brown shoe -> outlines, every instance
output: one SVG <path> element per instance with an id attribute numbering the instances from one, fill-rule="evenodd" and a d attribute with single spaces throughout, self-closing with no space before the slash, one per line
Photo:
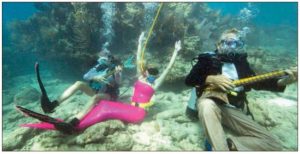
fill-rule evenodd
<path id="1" fill-rule="evenodd" d="M 229 150 L 232 151 L 238 151 L 233 141 L 229 138 L 226 139 L 228 146 Z"/>

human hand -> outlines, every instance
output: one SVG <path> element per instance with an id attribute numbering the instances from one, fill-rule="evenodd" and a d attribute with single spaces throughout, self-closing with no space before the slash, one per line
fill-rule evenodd
<path id="1" fill-rule="evenodd" d="M 117 73 L 122 71 L 122 66 L 119 65 L 115 67 L 115 72 Z"/>
<path id="2" fill-rule="evenodd" d="M 94 81 L 101 82 L 105 82 L 107 80 L 102 76 L 97 76 L 93 78 Z"/>
<path id="3" fill-rule="evenodd" d="M 177 52 L 181 50 L 182 49 L 181 45 L 181 41 L 180 40 L 175 43 L 175 48 L 174 52 Z"/>
<path id="4" fill-rule="evenodd" d="M 139 41 L 138 39 L 139 43 L 140 45 L 144 39 L 145 40 L 144 34 L 146 33 L 142 32 L 139 37 Z"/>
<path id="5" fill-rule="evenodd" d="M 288 76 L 279 80 L 278 80 L 277 84 L 280 86 L 284 86 L 292 83 L 296 81 L 297 81 L 297 76 L 298 78 L 297 72 L 298 74 L 297 69 L 297 67 L 293 67 L 289 69 L 286 69 L 285 71 L 288 75 Z"/>
<path id="6" fill-rule="evenodd" d="M 223 90 L 225 92 L 227 92 L 233 89 L 234 88 L 234 84 L 232 82 L 232 80 L 231 80 L 227 77 L 223 75 L 208 75 L 206 79 L 205 84 L 212 88 L 217 88 Z"/>

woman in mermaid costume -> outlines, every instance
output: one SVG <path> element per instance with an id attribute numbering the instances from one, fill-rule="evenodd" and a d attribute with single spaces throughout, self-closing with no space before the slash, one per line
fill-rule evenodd
<path id="1" fill-rule="evenodd" d="M 23 107 L 17 106 L 17 109 L 27 115 L 42 121 L 41 123 L 37 123 L 23 124 L 20 126 L 25 127 L 52 130 L 58 130 L 64 133 L 69 134 L 79 132 L 84 130 L 90 126 L 96 123 L 108 120 L 117 119 L 122 121 L 126 123 L 139 123 L 143 121 L 147 113 L 146 109 L 152 105 L 151 100 L 154 93 L 159 87 L 163 82 L 166 76 L 170 70 L 174 63 L 178 53 L 181 49 L 181 41 L 176 42 L 174 51 L 170 61 L 167 67 L 159 77 L 158 74 L 158 69 L 150 66 L 143 67 L 142 47 L 144 38 L 144 33 L 142 33 L 139 38 L 139 42 L 138 47 L 136 58 L 137 70 L 139 77 L 137 81 L 135 82 L 133 95 L 131 99 L 131 103 L 126 103 L 114 101 L 105 100 L 101 100 L 88 111 L 79 121 L 77 125 L 73 125 L 70 123 L 63 122 L 63 120 L 57 119 L 31 111 Z"/>

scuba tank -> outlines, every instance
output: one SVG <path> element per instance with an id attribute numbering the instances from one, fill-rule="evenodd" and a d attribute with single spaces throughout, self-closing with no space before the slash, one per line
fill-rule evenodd
<path id="1" fill-rule="evenodd" d="M 186 110 L 186 114 L 190 119 L 194 120 L 198 120 L 198 115 L 197 106 L 196 108 L 197 100 L 196 89 L 195 87 L 193 88 L 192 89 L 188 103 Z"/>
<path id="2" fill-rule="evenodd" d="M 196 92 L 196 88 L 193 88 L 191 92 L 190 97 L 188 103 L 188 107 L 193 110 L 197 111 L 196 104 L 197 99 Z"/>

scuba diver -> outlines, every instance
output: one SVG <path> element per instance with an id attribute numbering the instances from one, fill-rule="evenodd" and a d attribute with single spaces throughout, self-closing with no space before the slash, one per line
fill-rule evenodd
<path id="1" fill-rule="evenodd" d="M 187 108 L 186 113 L 191 116 L 197 116 L 201 122 L 205 132 L 205 135 L 212 149 L 218 151 L 234 151 L 239 150 L 243 151 L 248 150 L 264 150 L 271 151 L 282 150 L 282 145 L 263 127 L 254 122 L 255 121 L 242 112 L 246 103 L 247 113 L 251 115 L 247 104 L 246 93 L 252 89 L 259 90 L 266 90 L 278 92 L 283 92 L 286 85 L 295 82 L 297 72 L 296 68 L 288 69 L 284 71 L 286 75 L 280 78 L 273 78 L 250 84 L 240 86 L 236 86 L 233 83 L 234 80 L 255 76 L 255 72 L 251 69 L 247 60 L 247 54 L 244 48 L 244 41 L 240 34 L 242 32 L 236 29 L 232 29 L 223 32 L 216 46 L 216 50 L 212 52 L 206 52 L 198 55 L 197 62 L 186 77 L 185 82 L 188 86 L 194 87 L 192 91 L 193 92 L 192 97 Z M 235 132 L 239 136 L 232 138 L 226 138 L 223 128 L 223 125 Z"/>
<path id="2" fill-rule="evenodd" d="M 138 80 L 134 84 L 133 95 L 131 99 L 131 103 L 127 103 L 107 100 L 103 99 L 98 101 L 96 105 L 92 106 L 91 110 L 82 118 L 79 121 L 76 125 L 67 122 L 34 112 L 20 106 L 16 106 L 18 110 L 22 112 L 27 115 L 42 121 L 42 123 L 24 124 L 20 126 L 27 127 L 43 129 L 58 130 L 64 133 L 69 134 L 76 133 L 84 130 L 88 127 L 96 123 L 104 121 L 113 119 L 117 119 L 127 123 L 138 123 L 143 121 L 150 106 L 154 104 L 150 101 L 155 91 L 159 88 L 163 82 L 166 76 L 172 67 L 174 63 L 178 53 L 181 49 L 181 41 L 176 42 L 174 51 L 170 61 L 166 68 L 161 75 L 157 74 L 159 73 L 158 69 L 150 65 L 144 66 L 144 63 L 142 55 L 142 48 L 144 37 L 144 32 L 139 36 L 137 55 L 136 54 L 137 73 L 139 76 Z"/>
<path id="3" fill-rule="evenodd" d="M 112 54 L 106 48 L 99 52 L 99 57 L 96 65 L 92 68 L 83 76 L 84 80 L 88 81 L 88 84 L 81 81 L 77 81 L 63 92 L 61 96 L 59 96 L 57 100 L 50 102 L 45 89 L 40 78 L 39 71 L 39 66 L 37 62 L 36 66 L 36 70 L 40 87 L 42 92 L 41 103 L 42 110 L 46 113 L 52 113 L 56 107 L 62 103 L 70 97 L 79 90 L 83 92 L 87 95 L 92 97 L 91 101 L 85 105 L 85 109 L 77 115 L 70 121 L 74 125 L 78 124 L 79 120 L 90 110 L 90 107 L 101 99 L 112 100 L 117 100 L 119 93 L 119 86 L 121 82 L 121 75 L 122 67 L 119 60 L 112 56 Z M 112 75 L 109 73 L 113 71 Z"/>

